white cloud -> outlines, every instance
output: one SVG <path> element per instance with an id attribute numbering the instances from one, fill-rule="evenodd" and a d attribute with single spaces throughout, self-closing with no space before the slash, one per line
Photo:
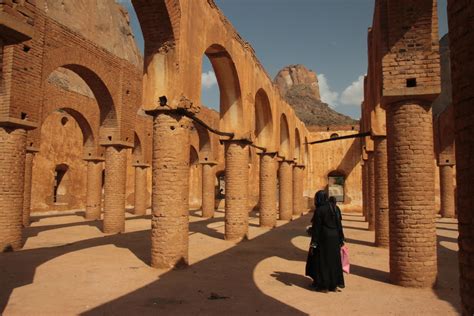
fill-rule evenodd
<path id="1" fill-rule="evenodd" d="M 321 99 L 324 102 L 328 104 L 332 107 L 336 107 L 338 102 L 339 97 L 339 93 L 335 91 L 332 91 L 328 84 L 327 80 L 324 74 L 318 74 L 317 77 L 318 77 L 319 87 Z"/>
<path id="2" fill-rule="evenodd" d="M 345 105 L 349 105 L 360 106 L 364 96 L 364 75 L 360 75 L 357 80 L 351 83 L 342 93 L 340 97 L 340 102 Z"/>
<path id="3" fill-rule="evenodd" d="M 210 71 L 203 73 L 202 74 L 202 85 L 205 89 L 209 89 L 213 87 L 213 86 L 217 84 L 217 79 L 214 72 L 211 69 Z"/>

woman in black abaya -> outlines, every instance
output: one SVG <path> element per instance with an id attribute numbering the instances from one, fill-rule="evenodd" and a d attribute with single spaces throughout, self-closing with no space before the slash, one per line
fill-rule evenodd
<path id="1" fill-rule="evenodd" d="M 336 210 L 328 201 L 325 191 L 317 191 L 315 198 L 316 209 L 312 221 L 312 233 L 311 244 L 306 266 L 306 275 L 313 278 L 313 285 L 317 291 L 336 291 L 337 287 L 344 288 L 344 283 L 341 260 L 340 249 L 344 241 L 341 222 Z"/>

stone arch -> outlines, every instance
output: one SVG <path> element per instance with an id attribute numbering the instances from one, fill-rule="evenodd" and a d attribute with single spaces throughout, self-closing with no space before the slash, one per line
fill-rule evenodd
<path id="1" fill-rule="evenodd" d="M 133 6 L 138 18 L 142 32 L 145 44 L 144 59 L 144 79 L 143 83 L 144 97 L 144 106 L 148 106 L 155 107 L 159 97 L 169 93 L 168 84 L 173 80 L 170 78 L 175 70 L 174 57 L 177 54 L 180 30 L 181 10 L 180 0 L 157 0 L 153 1 L 145 0 L 132 0 Z"/>
<path id="2" fill-rule="evenodd" d="M 232 58 L 226 49 L 222 46 L 217 44 L 213 44 L 206 49 L 204 53 L 209 59 L 210 61 L 216 76 L 220 93 L 220 103 L 219 107 L 220 111 L 220 128 L 226 131 L 232 132 L 241 129 L 243 122 L 243 109 L 240 84 L 238 73 Z"/>
<path id="3" fill-rule="evenodd" d="M 304 139 L 304 147 L 303 164 L 308 167 L 309 167 L 310 158 L 309 155 L 309 146 L 308 139 L 306 136 Z"/>
<path id="4" fill-rule="evenodd" d="M 132 152 L 133 161 L 137 163 L 142 162 L 143 162 L 144 159 L 143 154 L 142 142 L 139 136 L 135 131 L 134 133 L 134 146 Z"/>
<path id="5" fill-rule="evenodd" d="M 282 114 L 280 118 L 280 148 L 279 152 L 281 156 L 285 157 L 285 159 L 290 160 L 290 134 L 289 129 L 288 122 L 287 118 L 285 114 Z"/>
<path id="6" fill-rule="evenodd" d="M 199 155 L 197 150 L 196 149 L 192 144 L 190 147 L 190 153 L 189 157 L 190 157 L 189 161 L 189 165 L 192 166 L 197 165 L 199 162 Z"/>
<path id="7" fill-rule="evenodd" d="M 85 116 L 80 112 L 78 110 L 67 107 L 61 107 L 53 110 L 43 119 L 42 124 L 44 123 L 49 116 L 54 112 L 64 112 L 68 114 L 73 117 L 78 124 L 82 132 L 83 138 L 84 153 L 85 157 L 97 155 L 97 140 L 94 134 L 94 131 L 91 124 Z"/>
<path id="8" fill-rule="evenodd" d="M 114 100 L 109 88 L 111 84 L 107 85 L 104 80 L 105 74 L 99 75 L 97 70 L 93 70 L 93 68 L 89 66 L 87 61 L 83 60 L 84 64 L 74 63 L 62 63 L 60 60 L 49 69 L 47 75 L 42 82 L 45 82 L 54 71 L 60 68 L 64 68 L 73 72 L 81 78 L 91 90 L 98 104 L 100 113 L 100 126 L 106 128 L 117 128 L 118 126 L 117 115 Z M 62 54 L 69 55 L 70 51 L 66 50 Z"/>
<path id="9" fill-rule="evenodd" d="M 256 142 L 258 146 L 267 147 L 272 146 L 273 136 L 273 127 L 272 112 L 269 99 L 267 94 L 265 90 L 259 89 L 256 94 L 255 99 L 255 130 Z"/>
<path id="10" fill-rule="evenodd" d="M 198 135 L 199 141 L 199 157 L 205 161 L 212 161 L 214 158 L 212 148 L 212 144 L 208 130 L 196 123 L 193 123 L 195 129 Z"/>
<path id="11" fill-rule="evenodd" d="M 330 171 L 327 176 L 328 182 L 328 195 L 330 196 L 334 196 L 338 202 L 344 202 L 346 198 L 345 199 L 345 194 L 346 184 L 345 184 L 347 177 L 346 173 L 338 169 L 336 170 Z"/>
<path id="12" fill-rule="evenodd" d="M 294 158 L 298 160 L 297 161 L 298 163 L 302 163 L 302 158 L 301 141 L 300 133 L 298 128 L 295 128 L 295 143 L 294 145 L 295 149 L 294 154 Z"/>

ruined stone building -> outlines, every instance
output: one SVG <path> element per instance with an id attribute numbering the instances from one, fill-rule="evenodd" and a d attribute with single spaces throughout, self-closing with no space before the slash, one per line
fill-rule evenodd
<path id="1" fill-rule="evenodd" d="M 390 248 L 390 282 L 407 287 L 435 287 L 437 275 L 435 216 L 440 208 L 443 217 L 457 216 L 459 223 L 460 290 L 464 315 L 474 314 L 474 221 L 473 212 L 474 84 L 474 5 L 472 0 L 448 0 L 449 42 L 444 38 L 439 46 L 436 0 L 376 0 L 372 26 L 368 32 L 368 66 L 360 124 L 347 117 L 339 124 L 329 122 L 311 123 L 304 117 L 305 105 L 295 106 L 302 94 L 320 102 L 316 75 L 297 66 L 284 68 L 274 81 L 269 77 L 252 48 L 237 32 L 212 0 L 132 0 L 145 39 L 145 51 L 142 59 L 135 47 L 126 12 L 112 1 L 79 1 L 72 3 L 47 0 L 0 0 L 0 250 L 4 252 L 20 250 L 24 244 L 23 232 L 29 228 L 31 212 L 83 210 L 86 221 L 98 221 L 103 234 L 125 233 L 125 209 L 141 217 L 151 207 L 150 265 L 158 269 L 188 265 L 189 213 L 201 210 L 200 216 L 212 218 L 217 208 L 225 211 L 225 240 L 237 241 L 246 240 L 249 229 L 249 214 L 258 214 L 260 226 L 274 228 L 278 219 L 289 221 L 307 212 L 315 191 L 325 189 L 338 198 L 345 212 L 363 212 L 374 235 L 375 246 Z M 217 78 L 220 92 L 219 112 L 209 109 L 200 102 L 203 56 L 209 58 Z M 365 137 L 314 144 L 310 143 L 364 132 Z M 79 18 L 71 21 L 68 12 L 77 9 Z M 107 10 L 115 5 L 122 15 L 110 14 Z M 326 118 L 336 115 L 320 104 Z M 121 36 L 110 36 L 110 29 L 120 30 Z M 438 184 L 440 192 L 438 208 L 435 189 Z M 93 5 L 99 9 L 91 13 L 86 4 Z"/>

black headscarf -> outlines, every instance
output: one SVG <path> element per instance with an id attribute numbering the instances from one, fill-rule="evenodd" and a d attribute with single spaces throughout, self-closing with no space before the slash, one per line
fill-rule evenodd
<path id="1" fill-rule="evenodd" d="M 316 192 L 314 200 L 315 202 L 315 206 L 318 207 L 322 206 L 328 203 L 328 200 L 326 192 L 323 190 L 321 190 Z"/>

